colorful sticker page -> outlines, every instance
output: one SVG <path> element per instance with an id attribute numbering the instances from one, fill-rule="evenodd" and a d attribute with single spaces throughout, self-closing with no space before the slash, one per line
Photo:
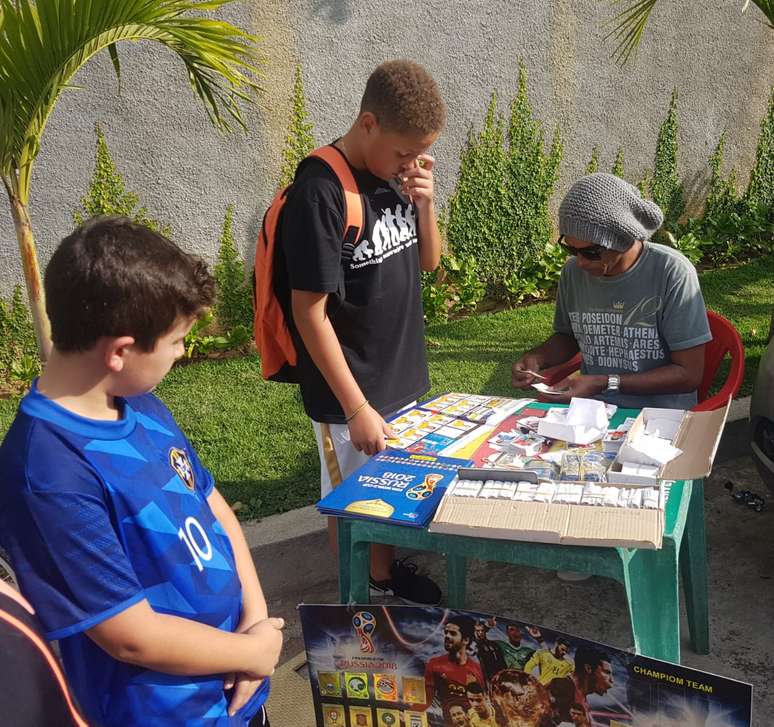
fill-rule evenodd
<path id="1" fill-rule="evenodd" d="M 415 454 L 439 455 L 466 458 L 491 436 L 494 427 L 515 411 L 533 401 L 456 393 L 448 393 L 400 413 L 389 423 L 397 435 L 386 442 L 388 447 L 405 450 Z"/>

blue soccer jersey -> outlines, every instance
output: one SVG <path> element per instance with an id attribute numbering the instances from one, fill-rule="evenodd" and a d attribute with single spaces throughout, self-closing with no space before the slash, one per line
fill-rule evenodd
<path id="1" fill-rule="evenodd" d="M 151 394 L 118 401 L 123 416 L 116 422 L 83 419 L 41 395 L 33 384 L 0 448 L 0 542 L 9 551 L 23 592 L 33 604 L 50 640 L 58 639 L 67 676 L 87 718 L 95 725 L 208 725 L 243 725 L 258 711 L 268 695 L 268 679 L 236 717 L 228 717 L 223 675 L 192 677 L 164 674 L 115 660 L 86 636 L 85 631 L 146 598 L 155 611 L 194 620 L 232 632 L 240 619 L 241 588 L 229 539 L 205 500 L 213 490 L 213 480 L 163 404 Z"/>

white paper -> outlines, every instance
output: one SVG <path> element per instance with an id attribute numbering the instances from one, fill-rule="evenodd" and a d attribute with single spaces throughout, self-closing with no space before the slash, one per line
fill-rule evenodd
<path id="1" fill-rule="evenodd" d="M 568 409 L 550 409 L 539 425 L 538 430 L 539 435 L 561 440 L 577 444 L 588 444 L 602 438 L 607 431 L 607 419 L 605 403 L 600 401 L 578 398 L 573 398 Z"/>
<path id="2" fill-rule="evenodd" d="M 667 439 L 671 442 L 675 438 L 681 422 L 670 419 L 654 417 L 647 420 L 645 428 L 645 433 Z"/>
<path id="3" fill-rule="evenodd" d="M 555 389 L 551 386 L 543 383 L 537 383 L 530 385 L 534 388 L 541 393 L 549 395 L 561 395 L 566 393 L 566 390 L 559 390 Z"/>
<path id="4" fill-rule="evenodd" d="M 621 448 L 619 457 L 622 461 L 630 463 L 661 466 L 674 459 L 681 454 L 682 450 L 672 446 L 669 440 L 640 432 Z"/>
<path id="5" fill-rule="evenodd" d="M 576 425 L 605 430 L 607 429 L 608 420 L 605 402 L 591 399 L 579 398 L 573 397 L 567 410 L 566 420 L 567 424 Z"/>

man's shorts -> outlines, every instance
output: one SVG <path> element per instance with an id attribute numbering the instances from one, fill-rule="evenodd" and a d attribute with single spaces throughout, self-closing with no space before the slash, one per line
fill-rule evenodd
<path id="1" fill-rule="evenodd" d="M 369 456 L 355 449 L 351 442 L 348 425 L 322 423 L 312 420 L 316 438 L 321 467 L 320 473 L 321 489 L 321 498 L 326 495 L 357 469 L 368 461 Z M 417 402 L 412 402 L 402 409 L 413 407 Z M 392 418 L 394 414 L 386 416 L 386 420 Z"/>

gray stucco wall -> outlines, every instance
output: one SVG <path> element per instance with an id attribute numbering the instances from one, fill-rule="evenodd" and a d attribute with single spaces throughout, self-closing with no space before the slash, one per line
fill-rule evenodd
<path id="1" fill-rule="evenodd" d="M 248 132 L 221 137 L 213 130 L 174 56 L 148 43 L 120 47 L 123 73 L 120 93 L 107 55 L 95 58 L 74 80 L 82 89 L 65 92 L 49 122 L 33 175 L 31 213 L 43 266 L 60 238 L 72 228 L 71 214 L 86 190 L 93 169 L 94 121 L 99 121 L 128 188 L 138 192 L 152 216 L 171 225 L 175 241 L 213 261 L 226 205 L 235 203 L 235 235 L 245 255 L 251 255 L 258 224 L 278 178 L 295 62 L 302 63 L 309 106 L 318 141 L 328 141 L 347 129 L 355 115 L 366 78 L 375 65 L 388 58 L 409 57 L 425 65 L 437 79 L 450 109 L 448 127 L 436 145 L 438 197 L 443 202 L 454 187 L 460 149 L 469 125 L 481 121 L 491 91 L 496 88 L 504 100 L 515 93 L 519 57 L 526 60 L 534 109 L 550 131 L 558 122 L 566 145 L 559 193 L 584 170 L 594 144 L 601 148 L 601 169 L 609 170 L 618 145 L 625 149 L 627 176 L 635 182 L 652 163 L 656 134 L 674 86 L 680 91 L 680 170 L 692 199 L 699 199 L 706 172 L 706 161 L 723 129 L 728 128 L 727 159 L 746 184 L 770 84 L 774 83 L 774 33 L 762 25 L 757 7 L 741 15 L 741 1 L 661 2 L 652 18 L 637 61 L 620 70 L 609 58 L 611 46 L 603 42 L 603 21 L 609 17 L 609 4 L 595 0 L 426 0 L 422 4 L 408 0 L 244 0 L 226 8 L 222 16 L 263 37 L 263 50 L 267 57 L 261 106 L 247 111 Z M 0 295 L 22 279 L 13 227 L 5 201 L 0 207 Z"/>

